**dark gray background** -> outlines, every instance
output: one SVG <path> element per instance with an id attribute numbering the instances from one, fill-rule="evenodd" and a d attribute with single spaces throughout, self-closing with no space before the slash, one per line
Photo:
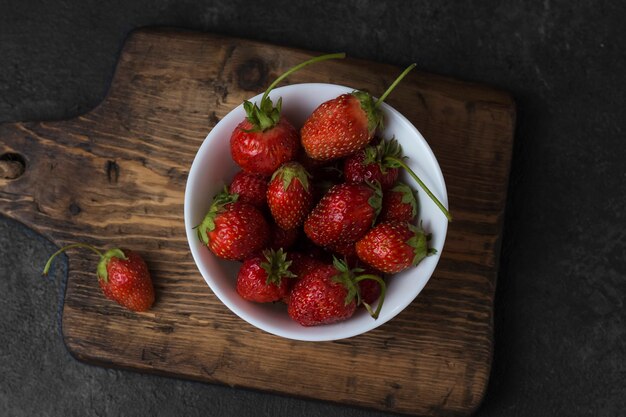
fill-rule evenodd
<path id="1" fill-rule="evenodd" d="M 167 25 L 202 30 L 320 51 L 345 51 L 350 55 L 403 66 L 414 61 L 425 70 L 498 86 L 513 93 L 518 105 L 518 122 L 496 305 L 496 351 L 491 383 L 479 416 L 617 416 L 626 413 L 626 291 L 625 162 L 626 97 L 624 90 L 626 67 L 626 3 L 599 1 L 470 1 L 462 2 L 414 1 L 283 2 L 205 1 L 68 1 L 0 0 L 0 121 L 65 119 L 90 110 L 105 96 L 123 41 L 131 29 L 147 25 Z M 18 224 L 0 216 L 0 416 L 147 415 L 215 415 L 238 416 L 320 415 L 371 416 L 384 414 L 362 409 L 90 366 L 75 361 L 67 352 L 60 335 L 60 312 L 67 268 L 61 264 L 53 278 L 41 279 L 40 270 L 55 246 Z"/>

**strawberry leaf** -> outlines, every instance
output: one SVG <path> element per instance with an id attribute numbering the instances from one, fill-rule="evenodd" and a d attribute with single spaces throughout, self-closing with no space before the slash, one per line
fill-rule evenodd
<path id="1" fill-rule="evenodd" d="M 281 247 L 277 252 L 272 249 L 262 252 L 267 262 L 263 262 L 259 265 L 263 268 L 267 275 L 266 283 L 267 285 L 272 284 L 279 286 L 281 285 L 282 278 L 293 278 L 297 277 L 289 269 L 293 261 L 287 261 L 287 255 Z"/>
<path id="2" fill-rule="evenodd" d="M 372 135 L 378 127 L 382 128 L 383 124 L 383 118 L 382 111 L 377 107 L 375 102 L 370 94 L 364 91 L 355 91 L 350 93 L 359 100 L 362 109 L 365 113 L 367 117 L 368 121 L 368 130 Z"/>
<path id="3" fill-rule="evenodd" d="M 372 196 L 368 200 L 368 204 L 375 210 L 375 215 L 371 225 L 374 225 L 376 219 L 380 213 L 382 206 L 383 193 L 379 182 L 377 181 L 372 182 L 366 181 L 366 184 L 372 188 L 374 192 Z"/>
<path id="4" fill-rule="evenodd" d="M 404 183 L 398 181 L 397 185 L 392 188 L 391 191 L 400 193 L 402 194 L 401 203 L 407 204 L 411 206 L 412 216 L 414 218 L 417 214 L 418 205 L 414 190 Z"/>
<path id="5" fill-rule="evenodd" d="M 282 165 L 272 176 L 271 180 L 273 180 L 277 177 L 282 177 L 283 186 L 283 190 L 286 191 L 289 187 L 294 179 L 298 180 L 306 192 L 309 192 L 309 183 L 308 178 L 312 176 L 306 171 L 302 165 L 296 162 L 290 162 Z"/>
<path id="6" fill-rule="evenodd" d="M 239 196 L 238 194 L 230 194 L 226 186 L 225 186 L 222 192 L 216 195 L 208 211 L 200 225 L 196 226 L 198 236 L 200 241 L 206 245 L 210 242 L 207 233 L 215 229 L 215 220 L 218 214 L 224 211 L 227 205 L 231 204 L 237 201 Z"/>
<path id="7" fill-rule="evenodd" d="M 412 263 L 412 267 L 420 263 L 426 257 L 437 253 L 436 249 L 428 247 L 428 243 L 430 234 L 426 236 L 426 234 L 420 223 L 419 227 L 413 225 L 409 225 L 410 229 L 414 234 L 406 243 L 413 248 L 414 256 Z"/>
<path id="8" fill-rule="evenodd" d="M 97 277 L 105 282 L 108 282 L 108 275 L 107 266 L 109 262 L 112 258 L 116 258 L 126 260 L 127 258 L 123 251 L 118 248 L 113 248 L 104 253 L 101 258 L 97 266 Z"/>

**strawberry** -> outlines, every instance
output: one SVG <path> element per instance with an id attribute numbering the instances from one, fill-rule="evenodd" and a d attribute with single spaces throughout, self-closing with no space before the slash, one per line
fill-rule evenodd
<path id="1" fill-rule="evenodd" d="M 247 300 L 261 303 L 274 302 L 282 299 L 287 295 L 289 286 L 289 280 L 295 276 L 290 270 L 291 261 L 287 261 L 287 256 L 281 248 L 277 251 L 271 250 L 265 250 L 262 255 L 258 255 L 245 260 L 238 273 L 236 287 L 237 293 L 243 298 Z"/>
<path id="2" fill-rule="evenodd" d="M 239 196 L 238 201 L 250 204 L 263 211 L 267 206 L 266 199 L 267 185 L 267 181 L 264 177 L 257 175 L 248 173 L 244 171 L 240 171 L 234 176 L 229 188 L 229 192 L 232 194 L 238 194 Z"/>
<path id="3" fill-rule="evenodd" d="M 100 258 L 97 268 L 97 275 L 100 288 L 105 296 L 131 311 L 140 312 L 149 310 L 155 301 L 155 294 L 153 285 L 147 265 L 140 255 L 128 249 L 113 248 L 103 254 L 93 246 L 81 243 L 77 243 L 63 247 L 51 256 L 44 267 L 43 275 L 47 275 L 55 257 L 68 249 L 75 247 L 83 247 L 91 250 L 97 254 Z"/>
<path id="4" fill-rule="evenodd" d="M 379 277 L 367 275 L 355 278 L 352 270 L 344 263 L 335 259 L 333 265 L 321 265 L 306 274 L 295 284 L 290 296 L 288 306 L 288 313 L 292 319 L 304 326 L 313 326 L 323 324 L 328 324 L 344 320 L 350 317 L 354 314 L 357 304 L 362 303 L 358 284 L 361 279 L 372 279 L 379 283 L 382 288 L 381 299 L 375 313 L 366 305 L 372 317 L 377 318 L 384 301 L 385 284 Z"/>
<path id="5" fill-rule="evenodd" d="M 354 153 L 369 143 L 378 127 L 383 124 L 383 116 L 379 106 L 400 81 L 416 65 L 412 63 L 376 102 L 369 93 L 361 91 L 355 91 L 349 94 L 344 94 L 323 103 L 311 114 L 301 129 L 301 143 L 308 156 L 317 160 L 329 160 L 344 157 Z"/>
<path id="6" fill-rule="evenodd" d="M 359 240 L 371 228 L 381 208 L 382 196 L 379 185 L 353 184 L 344 184 L 333 186 L 311 212 L 304 223 L 305 234 L 317 245 L 326 247 L 341 246 Z"/>
<path id="7" fill-rule="evenodd" d="M 366 279 L 358 282 L 359 290 L 363 304 L 372 304 L 380 297 L 382 288 L 380 284 L 374 280 Z M 366 274 L 370 274 L 381 277 L 384 281 L 384 277 L 382 272 L 378 271 L 373 268 L 365 266 L 366 267 L 362 267 L 363 271 L 362 272 Z"/>
<path id="8" fill-rule="evenodd" d="M 268 243 L 270 234 L 269 225 L 260 211 L 250 204 L 239 202 L 237 194 L 229 194 L 226 189 L 215 197 L 211 206 L 202 222 L 197 228 L 199 239 L 218 257 L 231 260 L 241 260 L 266 247 Z"/>
<path id="9" fill-rule="evenodd" d="M 346 182 L 353 183 L 373 182 L 378 181 L 381 185 L 383 191 L 391 188 L 398 178 L 399 168 L 394 164 L 388 162 L 387 156 L 401 156 L 402 151 L 400 146 L 394 138 L 388 141 L 382 140 L 376 145 L 368 145 L 363 149 L 348 157 L 344 160 L 343 170 Z"/>
<path id="10" fill-rule="evenodd" d="M 281 117 L 282 98 L 279 98 L 275 106 L 269 96 L 270 91 L 281 81 L 292 73 L 309 64 L 329 59 L 345 57 L 345 54 L 331 54 L 313 58 L 290 69 L 276 79 L 268 88 L 263 95 L 259 104 L 254 104 L 249 101 L 244 101 L 243 106 L 247 116 L 234 130 L 230 139 L 231 158 L 244 170 L 251 173 L 269 176 L 284 163 L 295 159 L 301 149 L 297 131 L 289 121 Z"/>
<path id="11" fill-rule="evenodd" d="M 297 162 L 290 162 L 281 166 L 273 175 L 269 183 L 267 193 L 267 201 L 273 217 L 278 226 L 284 229 L 292 229 L 298 227 L 303 223 L 311 208 L 312 202 L 312 194 L 309 185 L 309 175 L 305 169 Z"/>
<path id="12" fill-rule="evenodd" d="M 374 227 L 360 240 L 356 244 L 357 255 L 365 263 L 385 273 L 397 273 L 417 264 L 427 256 L 436 253 L 436 249 L 428 248 L 428 241 L 431 235 L 426 235 L 423 229 L 405 222 L 384 222 Z"/>
<path id="13" fill-rule="evenodd" d="M 295 278 L 288 280 L 288 292 L 281 300 L 288 305 L 290 299 L 291 291 L 300 278 L 318 267 L 324 265 L 323 261 L 309 254 L 305 254 L 298 252 L 290 252 L 287 257 L 292 262 L 289 268 L 292 273 L 295 274 Z"/>
<path id="14" fill-rule="evenodd" d="M 392 189 L 388 190 L 383 193 L 383 200 L 381 212 L 378 220 L 381 222 L 388 221 L 411 222 L 417 217 L 417 201 L 413 190 L 407 185 L 399 181 Z"/>
<path id="15" fill-rule="evenodd" d="M 285 250 L 291 248 L 297 241 L 300 234 L 300 228 L 296 228 L 287 230 L 283 229 L 273 222 L 270 222 L 270 248 L 277 250 L 281 248 Z"/>

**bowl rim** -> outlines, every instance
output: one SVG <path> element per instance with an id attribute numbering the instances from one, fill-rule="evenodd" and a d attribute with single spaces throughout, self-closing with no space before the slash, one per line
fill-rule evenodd
<path id="1" fill-rule="evenodd" d="M 195 264 L 206 283 L 214 294 L 227 308 L 244 321 L 266 332 L 288 339 L 304 341 L 329 341 L 345 339 L 366 333 L 381 326 L 396 316 L 415 300 L 429 281 L 435 271 L 444 248 L 447 237 L 448 222 L 446 221 L 443 230 L 437 230 L 443 234 L 442 246 L 436 255 L 436 261 L 427 279 L 423 280 L 416 288 L 415 296 L 407 299 L 402 303 L 394 306 L 392 313 L 383 318 L 372 319 L 371 325 L 364 328 L 359 327 L 351 328 L 347 326 L 338 331 L 325 333 L 321 335 L 317 332 L 306 333 L 307 327 L 302 326 L 302 332 L 295 333 L 288 331 L 283 331 L 280 327 L 272 326 L 250 314 L 240 311 L 216 285 L 212 285 L 209 272 L 202 262 L 198 247 L 194 243 L 197 238 L 197 234 L 194 228 L 197 225 L 191 224 L 190 214 L 192 199 L 191 191 L 194 187 L 194 183 L 204 167 L 200 167 L 198 161 L 200 155 L 204 153 L 209 146 L 212 134 L 217 126 L 234 117 L 241 118 L 242 103 L 231 110 L 208 132 L 194 157 L 186 182 L 184 198 L 184 220 L 188 244 Z M 438 197 L 443 205 L 448 209 L 448 197 L 446 185 L 439 163 L 427 141 L 421 133 L 404 115 L 388 104 L 384 102 L 380 105 L 383 110 L 392 114 L 397 120 L 414 133 L 428 154 L 427 156 L 434 164 L 435 171 L 431 173 L 431 180 L 437 180 Z M 275 88 L 269 93 L 272 99 L 288 90 L 301 88 L 332 87 L 348 92 L 357 91 L 353 87 L 329 83 L 296 83 Z M 252 97 L 247 101 L 257 102 L 262 98 L 263 92 Z"/>

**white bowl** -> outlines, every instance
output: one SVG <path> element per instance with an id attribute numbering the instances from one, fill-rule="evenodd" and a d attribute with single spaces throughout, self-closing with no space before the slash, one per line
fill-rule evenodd
<path id="1" fill-rule="evenodd" d="M 291 339 L 310 341 L 324 341 L 342 339 L 362 334 L 383 324 L 394 317 L 410 304 L 421 291 L 433 273 L 441 255 L 446 237 L 448 222 L 443 214 L 413 180 L 404 174 L 403 180 L 417 190 L 420 208 L 419 217 L 426 231 L 432 233 L 431 247 L 437 249 L 437 254 L 427 257 L 416 267 L 395 275 L 387 279 L 388 288 L 386 298 L 378 319 L 371 318 L 363 308 L 359 308 L 353 317 L 345 321 L 329 325 L 302 327 L 288 316 L 286 306 L 281 303 L 271 304 L 258 304 L 244 300 L 236 293 L 235 282 L 240 263 L 221 260 L 211 253 L 199 240 L 193 228 L 201 222 L 212 201 L 213 196 L 231 181 L 238 168 L 231 158 L 229 144 L 232 131 L 246 117 L 242 104 L 224 117 L 207 136 L 196 155 L 189 173 L 185 192 L 184 215 L 187 237 L 194 260 L 206 282 L 218 298 L 234 313 L 252 325 L 273 334 Z M 409 165 L 447 208 L 447 194 L 443 176 L 434 154 L 418 130 L 402 114 L 383 102 L 382 107 L 385 125 L 382 136 L 387 139 L 394 136 L 402 146 Z M 270 94 L 271 100 L 283 99 L 282 110 L 283 114 L 298 130 L 307 118 L 321 103 L 355 89 L 339 85 L 310 83 L 291 85 L 274 89 Z M 259 94 L 250 100 L 257 103 L 263 95 Z"/>

